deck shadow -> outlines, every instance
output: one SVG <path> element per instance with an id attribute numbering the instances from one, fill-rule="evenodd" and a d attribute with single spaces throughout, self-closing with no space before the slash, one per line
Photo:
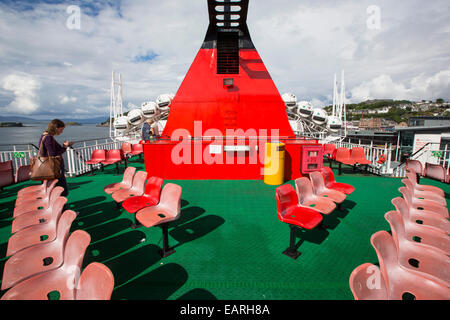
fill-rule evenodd
<path id="1" fill-rule="evenodd" d="M 204 236 L 209 233 L 213 231 L 225 223 L 225 220 L 221 217 L 214 215 L 208 215 L 197 219 L 179 226 L 171 230 L 169 233 L 171 237 L 178 241 L 178 243 L 172 247 L 175 248 L 185 243 L 193 241 Z"/>
<path id="2" fill-rule="evenodd" d="M 324 242 L 327 237 L 329 236 L 329 232 L 326 229 L 317 227 L 317 228 L 310 230 L 306 230 L 298 228 L 296 228 L 295 234 L 297 238 L 301 239 L 297 242 L 296 246 L 297 250 L 301 245 L 305 241 L 313 243 L 318 245 Z"/>
<path id="3" fill-rule="evenodd" d="M 104 196 L 95 196 L 97 197 L 90 198 L 72 202 L 69 202 L 68 205 L 69 209 L 76 211 L 79 211 L 84 208 L 90 206 L 94 204 L 97 204 L 106 200 L 108 199 Z M 70 196 L 69 194 L 69 198 L 70 200 Z"/>
<path id="4" fill-rule="evenodd" d="M 92 262 L 104 262 L 118 256 L 123 253 L 140 244 L 142 239 L 145 238 L 145 233 L 141 232 L 142 231 L 133 230 L 105 240 L 99 241 L 90 245 L 87 250 L 84 259 L 84 264 L 86 265 Z"/>
<path id="5" fill-rule="evenodd" d="M 115 281 L 115 287 L 118 287 L 126 283 L 136 277 L 147 269 L 158 263 L 161 259 L 159 252 L 160 248 L 153 244 L 149 244 L 136 248 L 136 249 L 116 257 L 105 262 L 104 263 L 113 273 Z"/>
<path id="6" fill-rule="evenodd" d="M 208 291 L 204 289 L 198 288 L 194 289 L 193 289 L 179 297 L 177 300 L 218 300 L 213 294 Z"/>
<path id="7" fill-rule="evenodd" d="M 96 205 L 98 206 L 89 207 L 91 212 L 88 215 L 84 212 L 80 212 L 77 218 L 73 223 L 77 225 L 83 229 L 92 228 L 96 226 L 115 219 L 121 216 L 121 211 L 115 209 L 115 207 L 107 210 L 104 205 Z M 97 211 L 100 209 L 104 209 L 104 211 Z"/>
<path id="8" fill-rule="evenodd" d="M 143 300 L 166 300 L 186 283 L 188 276 L 187 272 L 181 265 L 174 263 L 169 263 L 149 272 L 142 276 L 127 283 L 121 287 L 114 290 L 112 295 L 112 299 Z"/>
<path id="9" fill-rule="evenodd" d="M 202 215 L 202 214 L 206 212 L 204 209 L 199 207 L 194 206 L 188 208 L 182 209 L 180 215 L 179 219 L 169 223 L 168 227 L 171 228 L 175 228 L 187 222 L 195 219 Z"/>
<path id="10" fill-rule="evenodd" d="M 82 229 L 90 234 L 91 238 L 91 243 L 94 243 L 98 241 L 102 240 L 122 231 L 129 229 L 132 223 L 131 220 L 123 218 L 109 222 L 90 228 L 86 228 Z M 73 224 L 71 229 L 74 230 L 79 229 L 78 225 Z"/>

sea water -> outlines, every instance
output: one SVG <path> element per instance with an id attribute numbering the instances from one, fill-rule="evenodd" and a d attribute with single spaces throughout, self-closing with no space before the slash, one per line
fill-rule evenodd
<path id="1" fill-rule="evenodd" d="M 37 146 L 41 135 L 47 127 L 48 123 L 39 123 L 35 124 L 26 124 L 22 127 L 0 127 L 0 151 L 11 151 L 14 144 L 18 150 L 27 150 L 27 144 L 31 143 Z M 58 142 L 63 144 L 65 140 L 78 142 L 73 147 L 82 147 L 83 143 L 78 141 L 98 139 L 109 139 L 109 127 L 98 127 L 94 124 L 84 124 L 80 126 L 66 126 L 66 127 L 62 135 L 55 137 Z"/>

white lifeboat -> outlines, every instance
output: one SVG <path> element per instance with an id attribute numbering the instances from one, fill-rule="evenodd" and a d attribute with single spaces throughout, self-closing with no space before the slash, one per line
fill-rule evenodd
<path id="1" fill-rule="evenodd" d="M 291 93 L 286 93 L 282 95 L 282 98 L 284 102 L 287 109 L 291 111 L 293 111 L 297 106 L 297 102 L 298 100 L 295 94 Z"/>
<path id="2" fill-rule="evenodd" d="M 133 126 L 137 126 L 143 123 L 145 119 L 144 116 L 143 111 L 140 109 L 132 109 L 128 114 L 128 122 Z"/>
<path id="3" fill-rule="evenodd" d="M 172 101 L 172 96 L 169 94 L 163 94 L 159 96 L 158 96 L 156 101 L 157 107 L 159 110 L 163 111 L 167 111 L 170 109 L 170 105 Z"/>
<path id="4" fill-rule="evenodd" d="M 318 125 L 322 125 L 326 123 L 327 121 L 328 116 L 325 110 L 316 108 L 318 109 L 316 109 L 313 110 L 312 119 L 313 122 Z"/>
<path id="5" fill-rule="evenodd" d="M 156 114 L 157 106 L 156 102 L 144 102 L 141 107 L 141 109 L 145 118 L 153 118 L 155 115 Z"/>
<path id="6" fill-rule="evenodd" d="M 327 122 L 327 127 L 330 132 L 336 132 L 342 129 L 342 121 L 338 118 L 334 116 L 329 116 Z"/>
<path id="7" fill-rule="evenodd" d="M 297 114 L 302 117 L 307 118 L 311 117 L 313 113 L 313 107 L 310 102 L 304 101 L 300 101 L 298 104 L 297 110 Z"/>

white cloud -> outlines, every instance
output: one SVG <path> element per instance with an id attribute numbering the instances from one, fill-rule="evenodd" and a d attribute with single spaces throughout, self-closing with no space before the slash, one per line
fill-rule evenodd
<path id="1" fill-rule="evenodd" d="M 0 3 L 0 80 L 12 74 L 28 74 L 39 82 L 38 89 L 28 90 L 29 94 L 19 94 L 28 113 L 47 113 L 74 116 L 81 113 L 96 116 L 108 115 L 109 93 L 112 69 L 123 74 L 123 106 L 130 104 L 140 106 L 143 101 L 154 100 L 161 93 L 176 92 L 202 43 L 208 27 L 208 12 L 206 1 L 166 0 L 122 0 L 118 6 L 111 6 L 105 1 L 91 2 L 98 11 L 97 15 L 88 14 L 90 9 L 82 6 L 80 30 L 70 30 L 66 26 L 68 4 L 50 4 L 34 0 L 26 11 Z M 251 36 L 280 93 L 293 92 L 302 100 L 311 100 L 318 106 L 331 104 L 333 84 L 333 75 L 345 68 L 347 88 L 354 98 L 387 94 L 450 99 L 450 91 L 445 79 L 450 61 L 450 44 L 448 36 L 450 13 L 447 9 L 448 0 L 422 1 L 417 0 L 399 1 L 378 0 L 377 4 L 381 10 L 381 30 L 374 31 L 367 28 L 367 8 L 374 3 L 369 1 L 280 0 L 276 2 L 265 0 L 252 0 L 249 5 L 248 24 Z M 14 90 L 0 91 L 0 102 L 9 101 L 0 106 L 4 112 L 17 113 L 20 109 L 10 107 L 11 96 L 15 97 L 13 103 L 19 99 Z"/>
<path id="2" fill-rule="evenodd" d="M 60 97 L 59 103 L 60 102 L 62 104 L 66 104 L 72 102 L 76 102 L 78 99 L 75 97 L 63 95 L 61 96 Z"/>
<path id="3" fill-rule="evenodd" d="M 13 101 L 4 107 L 2 111 L 8 113 L 8 112 L 22 114 L 30 114 L 36 112 L 39 108 L 38 94 L 38 90 L 40 87 L 40 82 L 38 78 L 32 75 L 23 73 L 19 73 L 15 74 L 10 74 L 4 78 L 2 84 L 2 88 L 7 91 L 12 92 L 14 96 Z"/>
<path id="4" fill-rule="evenodd" d="M 448 93 L 450 92 L 450 69 L 448 69 L 431 76 L 421 75 L 415 77 L 409 81 L 401 82 L 394 81 L 389 75 L 383 74 L 371 80 L 363 83 L 355 87 L 351 90 L 351 96 L 350 100 L 353 102 L 358 102 L 370 99 L 384 99 L 386 98 L 398 100 L 409 100 L 413 101 L 430 100 L 434 100 L 440 97 L 448 97 Z"/>

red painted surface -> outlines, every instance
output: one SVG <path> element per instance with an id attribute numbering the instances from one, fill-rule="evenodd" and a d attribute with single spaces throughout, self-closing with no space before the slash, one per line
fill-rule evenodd
<path id="1" fill-rule="evenodd" d="M 239 75 L 220 75 L 216 73 L 216 49 L 201 49 L 195 59 L 171 104 L 169 117 L 162 135 L 163 140 L 144 145 L 145 168 L 149 176 L 157 176 L 166 179 L 181 179 L 256 180 L 263 179 L 264 167 L 265 142 L 271 141 L 270 137 L 285 143 L 285 181 L 301 177 L 301 148 L 305 143 L 317 145 L 317 141 L 309 141 L 297 139 L 290 125 L 283 100 L 259 55 L 255 49 L 240 49 Z M 211 154 L 210 145 L 228 145 L 234 137 L 245 138 L 238 143 L 236 139 L 235 144 L 250 145 L 250 152 L 224 152 L 217 154 Z M 233 78 L 234 86 L 225 86 L 223 80 Z M 205 141 L 205 137 L 221 137 L 216 139 Z M 202 138 L 197 140 L 183 139 L 187 137 Z"/>
<path id="2" fill-rule="evenodd" d="M 170 137 L 175 130 L 181 128 L 186 129 L 192 137 L 211 136 L 226 136 L 235 135 L 226 131 L 240 129 L 244 132 L 236 135 L 254 136 L 256 131 L 257 137 L 262 135 L 259 131 L 263 129 L 268 130 L 267 134 L 271 135 L 270 130 L 279 129 L 279 135 L 283 137 L 294 137 L 285 109 L 285 105 L 274 83 L 256 50 L 240 49 L 240 70 L 238 75 L 216 75 L 216 49 L 201 49 L 197 55 L 178 91 L 172 103 L 169 117 L 162 135 Z M 234 78 L 234 87 L 227 87 L 223 85 L 223 79 Z M 201 121 L 203 130 L 194 130 L 194 121 Z"/>
<path id="3" fill-rule="evenodd" d="M 196 180 L 207 180 L 211 179 L 222 180 L 260 180 L 264 178 L 265 143 L 257 139 L 246 140 L 245 145 L 250 145 L 250 152 L 223 152 L 220 154 L 210 154 L 210 145 L 227 145 L 223 140 L 219 139 L 214 141 L 188 141 L 184 142 L 172 141 L 159 141 L 144 145 L 145 169 L 149 176 L 159 176 L 165 179 Z M 301 156 L 301 150 L 302 146 L 309 145 L 316 143 L 315 141 L 298 139 L 296 140 L 281 140 L 285 145 L 285 171 L 284 176 L 285 180 L 291 180 L 302 177 L 301 168 L 302 159 Z M 260 143 L 257 150 L 255 147 Z"/>

